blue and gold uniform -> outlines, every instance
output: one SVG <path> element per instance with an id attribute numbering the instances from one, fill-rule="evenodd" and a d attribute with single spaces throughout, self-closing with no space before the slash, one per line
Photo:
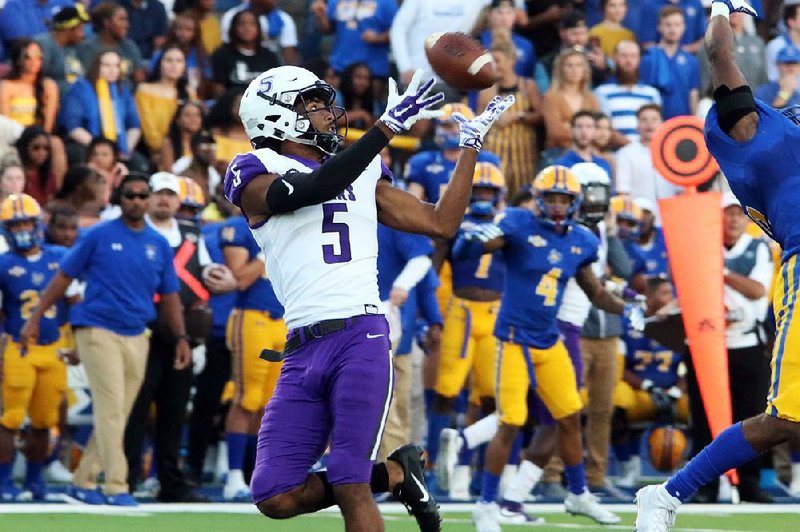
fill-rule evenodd
<path id="1" fill-rule="evenodd" d="M 436 390 L 438 394 L 449 398 L 457 396 L 463 387 L 468 374 L 472 369 L 472 402 L 477 403 L 480 397 L 495 397 L 495 362 L 496 342 L 492 333 L 499 306 L 499 301 L 472 301 L 451 295 L 443 330 Z M 504 287 L 506 269 L 502 252 L 497 252 L 456 260 L 450 257 L 452 268 L 452 287 L 454 291 L 468 287 L 475 287 L 500 293 Z M 467 214 L 456 238 L 481 220 Z"/>
<path id="2" fill-rule="evenodd" d="M 405 178 L 409 184 L 415 183 L 422 187 L 425 193 L 425 200 L 431 203 L 437 203 L 448 183 L 456 165 L 456 159 L 450 160 L 444 157 L 443 150 L 459 150 L 459 132 L 457 124 L 452 118 L 453 113 L 459 112 L 468 119 L 473 119 L 474 115 L 469 107 L 463 104 L 447 104 L 440 109 L 445 114 L 437 120 L 435 141 L 439 149 L 424 151 L 414 155 L 407 161 L 405 172 Z M 438 273 L 441 283 L 437 291 L 437 297 L 441 313 L 445 316 L 451 294 L 451 265 L 446 260 Z M 488 151 L 479 151 L 476 161 L 490 163 L 499 168 L 501 164 L 500 157 Z M 454 124 L 450 132 L 445 129 L 447 123 Z"/>
<path id="3" fill-rule="evenodd" d="M 634 243 L 625 242 L 626 251 L 632 254 L 628 249 L 629 245 L 635 249 L 635 253 L 631 258 L 633 262 L 633 274 L 642 273 L 648 277 L 657 276 L 669 276 L 670 272 L 668 254 L 664 237 L 663 230 L 659 227 L 653 227 L 654 234 L 650 243 L 643 246 L 638 241 Z"/>
<path id="4" fill-rule="evenodd" d="M 670 350 L 636 330 L 627 327 L 622 336 L 626 350 L 623 367 L 642 379 L 652 381 L 654 386 L 666 390 L 679 384 L 678 368 L 682 360 L 681 354 Z M 627 382 L 619 381 L 614 393 L 614 405 L 624 410 L 628 421 L 632 422 L 655 419 L 657 410 L 651 396 L 647 391 L 634 389 Z M 684 422 L 688 421 L 688 396 L 684 393 L 677 402 L 677 420 Z"/>
<path id="5" fill-rule="evenodd" d="M 6 429 L 19 430 L 28 415 L 32 428 L 43 429 L 54 427 L 59 420 L 59 406 L 66 387 L 66 367 L 59 354 L 62 345 L 60 327 L 65 309 L 62 305 L 55 305 L 46 311 L 41 319 L 39 336 L 34 342 L 28 344 L 26 353 L 22 353 L 19 342 L 21 329 L 38 304 L 41 293 L 59 269 L 59 263 L 66 252 L 66 248 L 40 244 L 43 240 L 40 223 L 41 208 L 32 197 L 23 194 L 10 196 L 0 204 L 0 219 L 3 223 L 7 241 L 11 243 L 11 251 L 0 256 L 0 288 L 5 319 L 3 325 L 3 408 L 0 424 Z M 15 241 L 6 224 L 24 220 L 34 220 L 37 224 L 33 231 L 19 234 Z M 25 256 L 15 250 L 27 251 L 38 245 L 41 253 Z"/>
<path id="6" fill-rule="evenodd" d="M 264 407 L 272 396 L 281 368 L 282 362 L 268 362 L 259 358 L 263 349 L 283 351 L 287 333 L 286 327 L 282 318 L 284 310 L 274 293 L 266 272 L 247 289 L 239 292 L 236 302 L 228 320 L 226 335 L 227 344 L 233 355 L 232 378 L 234 382 L 234 401 L 247 411 L 255 412 Z M 230 246 L 243 248 L 248 251 L 248 259 L 252 261 L 258 257 L 261 251 L 250 230 L 246 220 L 243 216 L 236 216 L 226 221 L 220 232 L 220 243 L 223 248 Z"/>
<path id="7" fill-rule="evenodd" d="M 797 117 L 787 115 L 756 99 L 756 108 L 759 120 L 757 133 L 749 140 L 741 143 L 734 140 L 722 131 L 719 125 L 716 105 L 712 106 L 705 123 L 705 136 L 709 151 L 715 157 L 746 214 L 768 235 L 778 243 L 783 251 L 780 273 L 775 283 L 772 303 L 776 321 L 777 333 L 772 355 L 772 374 L 766 412 L 770 415 L 800 423 L 800 317 L 794 314 L 800 277 L 800 270 L 797 266 L 797 256 L 800 251 L 800 219 L 797 208 L 797 199 L 800 195 L 800 128 L 797 124 Z"/>
<path id="8" fill-rule="evenodd" d="M 499 216 L 497 224 L 502 231 L 506 244 L 503 251 L 507 267 L 506 283 L 495 328 L 495 335 L 501 342 L 498 348 L 498 381 L 497 398 L 502 423 L 518 426 L 525 424 L 527 416 L 526 398 L 529 387 L 535 387 L 539 395 L 555 419 L 566 417 L 583 408 L 575 384 L 574 369 L 566 349 L 560 340 L 556 317 L 567 282 L 579 269 L 597 260 L 598 240 L 590 231 L 579 225 L 571 225 L 564 234 L 558 234 L 547 226 L 528 209 L 511 208 Z"/>
<path id="9" fill-rule="evenodd" d="M 472 369 L 470 402 L 480 405 L 480 398 L 495 398 L 496 342 L 492 333 L 499 306 L 499 301 L 505 280 L 505 266 L 503 254 L 499 251 L 475 257 L 455 257 L 451 248 L 447 258 L 452 266 L 451 284 L 454 294 L 450 297 L 443 332 L 436 389 L 437 394 L 447 398 L 455 398 L 463 387 L 468 375 Z M 467 214 L 454 241 L 476 226 L 493 218 L 505 192 L 505 179 L 499 167 L 491 163 L 481 162 L 476 164 L 473 176 L 473 192 Z M 456 296 L 459 291 L 473 289 L 496 293 L 496 299 L 478 301 Z"/>

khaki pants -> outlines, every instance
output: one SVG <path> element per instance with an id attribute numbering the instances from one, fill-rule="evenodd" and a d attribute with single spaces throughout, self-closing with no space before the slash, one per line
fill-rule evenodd
<path id="1" fill-rule="evenodd" d="M 127 478 L 128 468 L 123 446 L 124 433 L 129 413 L 140 389 L 145 372 L 148 350 L 148 339 L 144 333 L 136 336 L 122 336 L 104 328 L 87 327 L 76 329 L 75 336 L 79 355 L 86 372 L 92 396 L 94 431 L 87 445 L 78 469 L 74 472 L 74 484 L 81 488 L 94 489 L 100 471 L 105 473 L 104 494 L 109 495 L 128 492 Z"/>
<path id="2" fill-rule="evenodd" d="M 413 379 L 413 371 L 412 357 L 409 353 L 401 356 L 394 356 L 395 382 L 393 396 L 378 456 L 378 461 L 384 461 L 389 453 L 410 441 L 411 432 L 410 419 L 411 390 Z"/>
<path id="3" fill-rule="evenodd" d="M 604 486 L 607 468 L 611 426 L 611 420 L 613 412 L 613 394 L 617 378 L 617 360 L 619 348 L 619 337 L 601 339 L 581 338 L 580 342 L 584 369 L 584 380 L 588 393 L 588 402 L 585 410 L 587 415 L 586 436 L 586 477 L 588 485 L 594 487 Z"/>

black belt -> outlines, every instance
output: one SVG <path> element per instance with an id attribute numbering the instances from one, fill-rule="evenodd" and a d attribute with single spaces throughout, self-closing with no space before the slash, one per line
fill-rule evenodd
<path id="1" fill-rule="evenodd" d="M 260 358 L 272 362 L 279 362 L 289 353 L 300 347 L 304 342 L 320 338 L 331 333 L 339 331 L 347 327 L 348 324 L 355 321 L 357 317 L 351 318 L 325 320 L 301 327 L 295 330 L 295 334 L 286 341 L 283 353 L 268 349 L 261 350 Z"/>

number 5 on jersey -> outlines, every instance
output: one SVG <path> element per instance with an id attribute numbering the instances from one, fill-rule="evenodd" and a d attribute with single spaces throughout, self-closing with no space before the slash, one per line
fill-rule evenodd
<path id="1" fill-rule="evenodd" d="M 540 281 L 537 286 L 535 292 L 538 295 L 543 296 L 544 300 L 543 302 L 544 306 L 552 306 L 556 304 L 558 292 L 558 280 L 560 277 L 562 272 L 560 268 L 553 268 L 542 276 Z"/>

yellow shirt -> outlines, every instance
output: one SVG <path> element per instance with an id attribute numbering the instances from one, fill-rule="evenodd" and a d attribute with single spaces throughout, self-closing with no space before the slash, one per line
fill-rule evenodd
<path id="1" fill-rule="evenodd" d="M 237 154 L 250 152 L 253 148 L 248 140 L 239 140 L 219 134 L 214 135 L 217 147 L 217 159 L 229 163 Z"/>
<path id="2" fill-rule="evenodd" d="M 212 14 L 207 14 L 199 24 L 201 34 L 201 38 L 206 54 L 211 55 L 222 44 L 221 31 L 219 21 L 216 16 Z"/>
<path id="3" fill-rule="evenodd" d="M 601 22 L 590 29 L 589 33 L 590 37 L 598 37 L 600 41 L 600 46 L 604 54 L 608 56 L 613 56 L 618 43 L 624 40 L 636 41 L 635 34 L 630 30 L 624 27 L 616 28 L 610 27 Z"/>
<path id="4" fill-rule="evenodd" d="M 143 137 L 149 149 L 153 152 L 159 151 L 169 130 L 170 124 L 179 104 L 175 98 L 167 98 L 144 91 L 140 89 L 135 92 L 135 101 L 139 115 Z"/>

